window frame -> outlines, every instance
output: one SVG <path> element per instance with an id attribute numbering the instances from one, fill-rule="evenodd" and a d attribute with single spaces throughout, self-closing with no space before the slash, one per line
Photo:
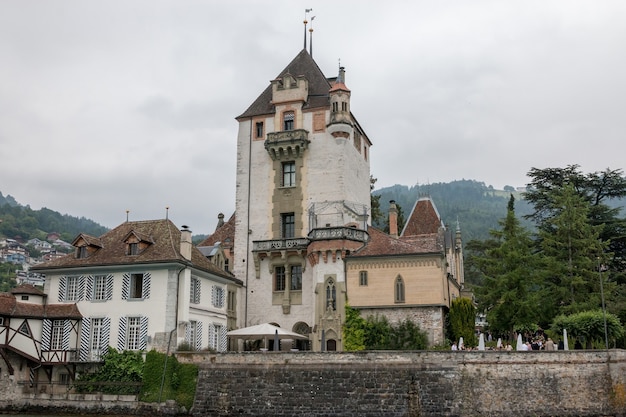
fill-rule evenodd
<path id="1" fill-rule="evenodd" d="M 143 273 L 130 273 L 129 290 L 129 299 L 143 299 L 143 286 L 145 277 Z"/>
<path id="2" fill-rule="evenodd" d="M 295 161 L 289 161 L 281 163 L 281 187 L 296 187 L 296 166 Z"/>
<path id="3" fill-rule="evenodd" d="M 360 271 L 359 274 L 359 286 L 368 286 L 368 271 Z"/>
<path id="4" fill-rule="evenodd" d="M 281 213 L 281 238 L 286 239 L 295 238 L 295 213 L 291 212 L 292 213 Z"/>
<path id="5" fill-rule="evenodd" d="M 63 345 L 65 325 L 65 321 L 61 319 L 53 319 L 51 321 L 50 336 L 50 340 L 49 351 L 56 351 L 63 350 Z"/>
<path id="6" fill-rule="evenodd" d="M 295 126 L 295 112 L 293 111 L 285 111 L 283 114 L 283 131 L 290 131 L 294 130 Z"/>
<path id="7" fill-rule="evenodd" d="M 302 291 L 302 265 L 291 265 L 290 268 L 290 290 L 293 291 Z M 298 279 L 294 279 L 294 277 L 297 277 Z M 293 272 L 296 271 L 296 273 Z"/>
<path id="8" fill-rule="evenodd" d="M 394 285 L 394 299 L 395 303 L 405 303 L 405 286 L 403 278 L 399 275 L 395 278 Z"/>
<path id="9" fill-rule="evenodd" d="M 141 323 L 142 321 L 140 316 L 127 316 L 126 333 L 126 349 L 134 351 L 141 350 L 141 332 L 142 328 Z"/>
<path id="10" fill-rule="evenodd" d="M 281 292 L 285 291 L 286 287 L 286 270 L 284 265 L 274 266 L 274 292 Z"/>
<path id="11" fill-rule="evenodd" d="M 255 127 L 255 137 L 258 139 L 263 138 L 264 134 L 264 122 L 260 121 L 262 122 L 256 122 Z"/>

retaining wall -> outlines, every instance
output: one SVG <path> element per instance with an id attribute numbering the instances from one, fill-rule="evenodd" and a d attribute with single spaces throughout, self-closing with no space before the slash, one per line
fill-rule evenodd
<path id="1" fill-rule="evenodd" d="M 196 416 L 383 416 L 387 417 L 472 416 L 626 416 L 626 350 L 603 351 L 560 351 L 548 352 L 462 351 L 376 352 L 340 353 L 332 352 L 289 352 L 202 354 L 178 354 L 179 361 L 191 361 L 200 365 L 196 397 L 192 412 Z"/>

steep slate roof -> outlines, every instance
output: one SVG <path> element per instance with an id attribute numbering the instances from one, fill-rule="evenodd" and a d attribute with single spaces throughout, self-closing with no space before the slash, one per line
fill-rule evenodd
<path id="1" fill-rule="evenodd" d="M 176 262 L 184 264 L 190 264 L 180 253 L 181 231 L 169 220 L 131 221 L 123 223 L 99 237 L 102 247 L 86 258 L 76 258 L 75 254 L 69 254 L 63 257 L 36 266 L 30 269 L 36 271 L 42 271 L 65 268 L 93 266 L 131 265 Z M 192 245 L 192 253 L 191 266 L 237 282 L 241 282 L 229 273 L 220 269 L 208 260 L 196 247 Z M 153 243 L 136 255 L 126 255 L 125 238 L 132 232 L 150 239 Z"/>
<path id="2" fill-rule="evenodd" d="M 401 234 L 401 237 L 415 236 L 438 233 L 440 229 L 444 226 L 431 198 L 429 197 L 421 197 L 415 204 Z"/>
<path id="3" fill-rule="evenodd" d="M 384 256 L 441 253 L 444 249 L 444 241 L 443 224 L 432 200 L 428 196 L 419 199 L 415 204 L 402 233 L 399 238 L 395 238 L 373 227 L 368 228 L 370 239 L 364 247 L 352 253 L 349 257 Z"/>
<path id="4" fill-rule="evenodd" d="M 303 105 L 303 109 L 309 109 L 327 106 L 329 105 L 329 92 L 331 85 L 309 53 L 304 48 L 286 67 L 275 79 L 281 78 L 288 73 L 295 77 L 303 75 L 308 81 L 308 97 L 307 102 Z M 275 114 L 275 106 L 271 103 L 272 97 L 272 85 L 270 84 L 252 104 L 237 119 L 270 114 Z"/>
<path id="5" fill-rule="evenodd" d="M 229 220 L 220 227 L 216 228 L 215 232 L 209 236 L 197 246 L 202 247 L 213 246 L 220 241 L 222 248 L 231 248 L 234 246 L 235 234 L 235 222 L 236 218 L 234 212 Z"/>
<path id="6" fill-rule="evenodd" d="M 82 319 L 82 315 L 75 304 L 53 304 L 45 305 L 30 303 L 26 303 L 17 301 L 14 294 L 8 293 L 0 293 L 0 315 L 12 317 L 31 318 L 60 318 Z"/>

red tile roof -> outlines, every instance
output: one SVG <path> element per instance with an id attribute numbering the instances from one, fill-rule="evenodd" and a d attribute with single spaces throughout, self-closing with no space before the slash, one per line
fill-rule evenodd
<path id="1" fill-rule="evenodd" d="M 443 226 L 441 219 L 433 202 L 429 197 L 421 197 L 415 204 L 401 234 L 402 237 L 415 236 L 438 233 Z"/>
<path id="2" fill-rule="evenodd" d="M 177 262 L 183 264 L 190 264 L 180 253 L 181 231 L 169 220 L 163 219 L 161 220 L 133 221 L 125 222 L 98 238 L 102 245 L 100 249 L 92 253 L 87 258 L 77 258 L 75 254 L 69 254 L 63 257 L 35 266 L 30 270 L 42 272 L 49 270 L 93 266 L 132 265 L 171 262 Z M 221 270 L 207 259 L 197 248 L 192 246 L 192 253 L 191 266 L 240 283 L 231 273 Z M 125 240 L 132 232 L 153 243 L 136 255 L 127 255 Z"/>
<path id="3" fill-rule="evenodd" d="M 46 305 L 30 303 L 26 303 L 17 301 L 14 295 L 9 293 L 0 293 L 0 315 L 11 317 L 30 318 L 41 318 L 60 319 L 64 318 L 73 319 L 80 319 L 83 317 L 75 304 L 46 304 Z"/>
<path id="4" fill-rule="evenodd" d="M 202 242 L 197 246 L 213 246 L 220 241 L 222 248 L 231 248 L 234 246 L 235 234 L 235 224 L 236 218 L 234 213 L 227 222 L 216 228 L 215 232 L 208 237 Z"/>

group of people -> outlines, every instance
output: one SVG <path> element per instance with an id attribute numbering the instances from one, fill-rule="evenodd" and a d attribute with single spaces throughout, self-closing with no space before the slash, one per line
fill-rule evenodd
<path id="1" fill-rule="evenodd" d="M 509 351 L 516 350 L 520 351 L 543 350 L 548 351 L 563 350 L 563 342 L 556 343 L 541 330 L 540 330 L 532 334 L 524 334 L 521 338 L 516 334 L 517 341 L 521 339 L 526 340 L 514 349 L 510 342 L 503 343 L 500 337 L 495 347 L 491 346 L 487 346 L 482 349 L 475 347 L 465 347 L 462 337 L 457 345 L 456 341 L 451 345 L 451 350 L 456 351 L 461 350 L 465 351 L 472 350 L 500 350 Z M 488 342 L 492 342 L 492 337 L 489 332 L 486 337 Z"/>

